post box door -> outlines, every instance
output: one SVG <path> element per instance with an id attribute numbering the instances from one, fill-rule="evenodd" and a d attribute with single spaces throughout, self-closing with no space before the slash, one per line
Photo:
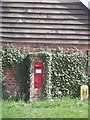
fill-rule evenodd
<path id="1" fill-rule="evenodd" d="M 34 66 L 34 88 L 42 88 L 43 80 L 43 68 L 42 63 L 36 63 Z"/>

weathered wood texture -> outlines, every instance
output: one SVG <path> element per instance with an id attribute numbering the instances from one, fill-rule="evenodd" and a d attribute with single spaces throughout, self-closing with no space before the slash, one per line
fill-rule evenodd
<path id="1" fill-rule="evenodd" d="M 41 41 L 42 43 L 50 41 L 48 42 L 54 43 L 56 39 L 56 41 L 61 42 L 61 40 L 64 41 L 70 40 L 75 41 L 81 40 L 82 41 L 88 41 L 89 34 L 88 34 L 90 30 L 89 27 L 89 21 L 88 16 L 90 13 L 88 9 L 80 2 L 66 2 L 68 1 L 63 2 L 64 0 L 61 2 L 60 3 L 56 1 L 52 2 L 35 2 L 32 0 L 33 1 L 25 2 L 2 2 L 1 7 L 2 5 L 2 35 L 3 41 L 7 41 L 10 40 L 14 41 L 15 40 L 20 41 L 24 40 L 33 42 L 36 41 Z"/>

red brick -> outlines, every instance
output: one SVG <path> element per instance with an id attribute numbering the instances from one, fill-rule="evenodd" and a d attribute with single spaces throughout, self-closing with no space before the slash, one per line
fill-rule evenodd
<path id="1" fill-rule="evenodd" d="M 13 94 L 15 91 L 18 83 L 15 77 L 15 75 L 13 71 L 11 70 L 5 70 L 3 76 L 5 79 L 4 80 L 5 86 L 5 90 L 10 92 L 10 94 Z"/>

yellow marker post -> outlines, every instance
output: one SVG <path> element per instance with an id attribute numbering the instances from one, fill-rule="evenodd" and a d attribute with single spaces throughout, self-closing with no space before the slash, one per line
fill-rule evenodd
<path id="1" fill-rule="evenodd" d="M 80 93 L 81 101 L 87 100 L 89 96 L 89 87 L 86 85 L 82 85 L 80 88 Z"/>

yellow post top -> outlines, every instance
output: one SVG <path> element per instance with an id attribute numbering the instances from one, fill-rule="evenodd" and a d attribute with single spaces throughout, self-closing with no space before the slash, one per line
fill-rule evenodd
<path id="1" fill-rule="evenodd" d="M 90 56 L 86 59 L 89 60 L 90 60 Z"/>
<path id="2" fill-rule="evenodd" d="M 90 49 L 86 50 L 89 52 L 90 52 Z"/>
<path id="3" fill-rule="evenodd" d="M 84 89 L 88 88 L 88 85 L 82 85 L 81 88 Z"/>

